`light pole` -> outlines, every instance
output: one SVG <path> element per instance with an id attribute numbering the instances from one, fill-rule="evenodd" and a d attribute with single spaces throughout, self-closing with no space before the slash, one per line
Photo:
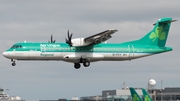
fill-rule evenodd
<path id="1" fill-rule="evenodd" d="M 163 92 L 162 94 L 163 91 L 162 86 L 163 80 L 161 78 L 161 101 L 163 101 L 163 95 L 162 97 Z"/>

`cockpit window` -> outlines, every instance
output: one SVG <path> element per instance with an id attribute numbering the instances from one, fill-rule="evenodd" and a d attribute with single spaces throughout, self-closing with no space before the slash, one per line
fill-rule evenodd
<path id="1" fill-rule="evenodd" d="M 10 48 L 22 48 L 22 45 L 14 45 Z"/>

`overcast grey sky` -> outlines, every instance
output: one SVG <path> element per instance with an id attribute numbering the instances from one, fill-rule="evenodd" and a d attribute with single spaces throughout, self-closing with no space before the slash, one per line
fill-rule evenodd
<path id="1" fill-rule="evenodd" d="M 0 51 L 1 53 L 13 45 L 14 43 L 26 40 L 29 41 L 48 41 L 52 33 L 57 41 L 64 42 L 67 35 L 68 28 L 73 33 L 73 37 L 86 37 L 103 31 L 109 29 L 118 29 L 119 31 L 113 35 L 113 36 L 108 42 L 118 43 L 140 38 L 153 28 L 152 24 L 162 17 L 171 17 L 176 20 L 180 19 L 180 0 L 110 0 L 28 0 L 1 0 L 0 3 L 0 47 L 1 45 Z M 9 60 L 0 55 L 0 87 L 11 90 L 7 93 L 10 95 L 17 95 L 26 100 L 31 99 L 35 100 L 44 99 L 53 99 L 66 98 L 96 95 L 100 95 L 102 90 L 113 89 L 121 89 L 125 81 L 127 86 L 136 87 L 147 87 L 147 83 L 150 78 L 156 79 L 157 83 L 156 88 L 160 88 L 160 81 L 163 80 L 163 87 L 180 87 L 180 53 L 179 55 L 180 47 L 180 39 L 179 28 L 180 24 L 178 20 L 172 24 L 167 42 L 167 46 L 171 46 L 174 50 L 170 52 L 131 61 L 117 62 L 100 62 L 92 63 L 90 67 L 86 68 L 80 68 L 79 70 L 75 70 L 72 64 L 59 61 L 50 62 L 46 61 L 18 61 L 16 66 L 12 68 L 10 60 Z"/>

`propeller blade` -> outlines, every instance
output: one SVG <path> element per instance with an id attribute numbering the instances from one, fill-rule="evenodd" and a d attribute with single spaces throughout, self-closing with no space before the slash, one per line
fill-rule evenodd
<path id="1" fill-rule="evenodd" d="M 69 29 L 67 35 L 68 33 L 68 40 L 69 38 Z"/>
<path id="2" fill-rule="evenodd" d="M 68 41 L 65 37 L 66 43 L 68 43 Z"/>
<path id="3" fill-rule="evenodd" d="M 50 41 L 47 42 L 50 43 L 55 43 L 56 41 L 57 40 L 53 40 L 53 34 L 51 34 Z"/>
<path id="4" fill-rule="evenodd" d="M 68 38 L 65 39 L 67 44 L 70 44 L 68 45 L 72 46 L 72 41 L 71 43 L 72 35 L 73 34 L 69 34 L 69 29 L 67 33 Z"/>
<path id="5" fill-rule="evenodd" d="M 53 37 L 51 33 L 51 44 L 53 41 Z"/>
<path id="6" fill-rule="evenodd" d="M 72 33 L 69 38 L 70 42 L 71 42 L 72 37 L 73 33 Z"/>

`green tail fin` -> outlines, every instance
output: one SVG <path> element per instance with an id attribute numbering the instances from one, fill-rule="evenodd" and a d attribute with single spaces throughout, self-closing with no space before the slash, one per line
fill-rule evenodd
<path id="1" fill-rule="evenodd" d="M 132 99 L 132 101 L 142 101 L 142 100 L 135 90 L 134 88 L 129 88 L 131 93 Z"/>
<path id="2" fill-rule="evenodd" d="M 169 31 L 171 24 L 171 22 L 173 22 L 177 20 L 172 20 L 172 18 L 162 18 L 160 19 L 154 24 L 154 28 L 148 33 L 143 37 L 141 39 L 134 41 L 132 41 L 132 43 L 145 45 L 149 45 L 163 47 L 165 46 Z"/>
<path id="3" fill-rule="evenodd" d="M 146 91 L 147 90 L 143 89 L 142 90 L 144 101 L 152 101 L 152 99 Z"/>

